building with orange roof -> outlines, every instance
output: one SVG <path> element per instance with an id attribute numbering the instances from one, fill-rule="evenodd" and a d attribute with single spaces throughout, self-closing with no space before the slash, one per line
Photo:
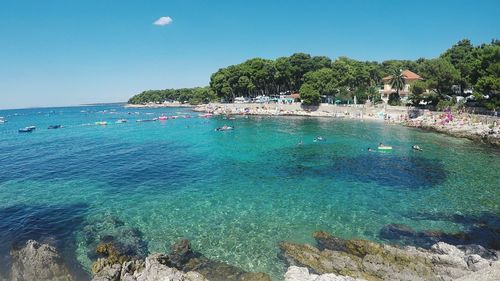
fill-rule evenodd
<path id="1" fill-rule="evenodd" d="M 423 80 L 423 78 L 417 74 L 409 70 L 404 70 L 402 73 L 404 77 L 405 81 L 405 85 L 403 89 L 399 91 L 400 96 L 402 99 L 406 99 L 410 93 L 410 86 L 413 82 L 421 80 Z M 382 80 L 384 84 L 383 89 L 380 90 L 382 101 L 383 99 L 386 103 L 387 102 L 390 94 L 393 93 L 397 92 L 397 90 L 392 88 L 391 81 L 393 76 L 391 75 L 383 78 L 382 79 Z"/>

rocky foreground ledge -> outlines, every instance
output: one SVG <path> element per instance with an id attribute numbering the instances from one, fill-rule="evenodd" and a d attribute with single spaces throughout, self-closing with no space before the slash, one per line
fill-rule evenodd
<path id="1" fill-rule="evenodd" d="M 97 252 L 105 257 L 99 259 L 95 262 L 93 267 L 94 277 L 93 281 L 145 281 L 160 280 L 199 281 L 218 280 L 223 281 L 227 280 L 242 281 L 271 281 L 270 277 L 264 273 L 260 273 L 246 272 L 237 267 L 218 261 L 211 260 L 196 252 L 192 251 L 188 240 L 180 240 L 172 246 L 172 251 L 168 254 L 154 254 L 150 255 L 144 259 L 131 259 L 126 256 L 121 256 L 118 250 L 111 244 L 102 244 L 97 247 Z"/>
<path id="2" fill-rule="evenodd" d="M 500 264 L 497 251 L 490 250 L 478 245 L 467 245 L 455 246 L 440 242 L 436 243 L 428 250 L 411 246 L 401 247 L 379 244 L 363 240 L 346 240 L 335 237 L 325 232 L 320 231 L 313 233 L 318 246 L 304 245 L 285 242 L 280 243 L 281 256 L 289 265 L 294 266 L 306 267 L 309 271 L 320 276 L 309 278 L 310 274 L 302 269 L 290 267 L 287 273 L 287 281 L 296 280 L 356 280 L 354 279 L 338 279 L 339 277 L 331 277 L 325 274 L 332 274 L 356 278 L 363 280 L 500 280 Z"/>
<path id="3" fill-rule="evenodd" d="M 427 250 L 414 247 L 401 247 L 379 244 L 363 240 L 346 240 L 335 237 L 325 232 L 320 231 L 313 233 L 318 245 L 314 246 L 283 242 L 279 244 L 280 256 L 289 266 L 284 276 L 285 281 L 334 281 L 385 280 L 444 280 L 477 281 L 500 280 L 500 262 L 498 258 L 499 251 L 485 249 L 478 245 L 469 245 L 453 246 L 440 241 Z M 182 240 L 173 245 L 172 250 L 169 254 L 152 254 L 145 258 L 135 258 L 122 255 L 114 245 L 109 243 L 100 244 L 95 251 L 101 256 L 94 264 L 92 269 L 94 276 L 93 281 L 161 281 L 165 280 L 178 281 L 270 281 L 268 274 L 246 272 L 234 266 L 218 261 L 211 260 L 192 250 L 188 240 Z M 76 280 L 54 247 L 29 240 L 24 247 L 11 251 L 12 265 L 8 278 L 0 276 L 0 280 L 26 281 L 37 280 L 72 281 Z"/>

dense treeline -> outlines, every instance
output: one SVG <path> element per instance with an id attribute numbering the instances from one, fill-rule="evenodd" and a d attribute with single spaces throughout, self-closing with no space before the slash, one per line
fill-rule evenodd
<path id="1" fill-rule="evenodd" d="M 213 101 L 217 99 L 217 97 L 211 89 L 207 86 L 207 87 L 186 88 L 178 89 L 152 90 L 145 91 L 129 99 L 128 103 L 133 104 L 158 103 L 162 103 L 166 101 L 176 101 L 184 103 L 196 104 L 207 103 Z"/>
<path id="2" fill-rule="evenodd" d="M 322 99 L 347 101 L 356 97 L 359 103 L 369 98 L 374 102 L 380 99 L 378 92 L 382 83 L 382 78 L 389 75 L 397 76 L 398 71 L 408 69 L 422 76 L 425 80 L 413 83 L 409 100 L 414 104 L 424 101 L 431 104 L 436 104 L 441 101 L 452 103 L 451 96 L 458 95 L 467 96 L 472 88 L 476 99 L 489 108 L 494 109 L 500 107 L 500 41 L 494 40 L 489 44 L 473 46 L 469 40 L 463 39 L 435 59 L 399 60 L 390 60 L 382 62 L 358 61 L 343 56 L 333 61 L 328 57 L 297 53 L 287 57 L 282 57 L 272 60 L 257 58 L 251 59 L 239 64 L 220 69 L 211 76 L 209 88 L 153 91 L 148 91 L 132 98 L 129 102 L 136 103 L 160 101 L 164 98 L 197 103 L 215 99 L 231 102 L 238 96 L 251 97 L 262 95 L 272 96 L 285 92 L 299 91 L 304 104 L 317 104 Z"/>

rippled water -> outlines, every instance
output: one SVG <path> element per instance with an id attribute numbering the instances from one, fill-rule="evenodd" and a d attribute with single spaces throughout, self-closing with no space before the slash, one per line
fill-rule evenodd
<path id="1" fill-rule="evenodd" d="M 453 231 L 464 230 L 467 226 L 446 218 L 458 214 L 466 216 L 500 215 L 500 151 L 469 141 L 377 122 L 360 122 L 316 118 L 270 117 L 238 117 L 234 120 L 203 119 L 186 109 L 127 109 L 117 106 L 105 106 L 35 109 L 0 111 L 9 122 L 0 125 L 0 241 L 0 254 L 5 260 L 11 246 L 31 238 L 58 243 L 67 258 L 74 257 L 88 269 L 96 235 L 115 235 L 136 244 L 141 243 L 138 251 L 168 251 L 170 245 L 179 238 L 190 238 L 194 248 L 209 257 L 225 261 L 249 271 L 265 271 L 279 281 L 285 266 L 277 257 L 277 241 L 312 242 L 311 232 L 322 229 L 346 238 L 356 237 L 379 240 L 379 232 L 386 224 L 399 223 L 418 229 Z M 161 116 L 191 114 L 194 118 L 169 120 L 162 122 L 138 123 L 134 120 Z M 366 147 L 375 147 L 381 141 L 394 147 L 392 153 L 368 152 Z M 20 134 L 16 129 L 32 125 L 38 126 L 34 133 Z M 225 123 L 235 128 L 232 132 L 214 132 Z M 425 151 L 416 153 L 410 149 L 412 144 L 419 144 Z M 64 128 L 53 130 L 45 129 L 52 124 L 62 124 Z M 325 136 L 326 142 L 312 142 L 316 135 Z M 109 126 L 95 126 L 95 121 L 109 121 Z M 114 124 L 120 118 L 129 119 L 127 124 Z"/>

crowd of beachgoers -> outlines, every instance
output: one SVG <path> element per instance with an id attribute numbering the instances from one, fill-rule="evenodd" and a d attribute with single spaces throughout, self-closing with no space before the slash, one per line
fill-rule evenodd
<path id="1" fill-rule="evenodd" d="M 491 116 L 482 116 L 463 113 L 454 113 L 450 112 L 428 112 L 423 115 L 413 119 L 410 119 L 404 122 L 405 126 L 420 128 L 434 131 L 458 137 L 462 137 L 487 143 L 495 146 L 500 147 L 500 118 Z"/>

